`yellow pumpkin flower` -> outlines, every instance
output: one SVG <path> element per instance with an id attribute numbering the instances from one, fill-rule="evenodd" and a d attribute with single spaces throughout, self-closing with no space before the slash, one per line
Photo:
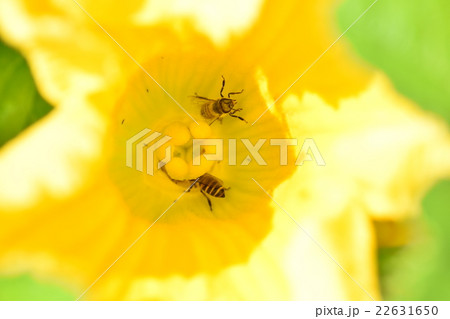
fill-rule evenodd
<path id="1" fill-rule="evenodd" d="M 41 94 L 56 107 L 50 114 L 0 149 L 0 237 L 4 245 L 0 253 L 0 274 L 28 273 L 58 282 L 86 300 L 210 300 L 381 299 L 377 281 L 375 221 L 400 221 L 418 211 L 419 198 L 435 180 L 449 174 L 450 135 L 444 125 L 393 91 L 387 79 L 352 56 L 343 40 L 335 44 L 285 95 L 284 91 L 338 38 L 333 22 L 334 1 L 300 2 L 250 1 L 233 5 L 199 0 L 186 7 L 179 1 L 127 1 L 113 8 L 107 1 L 53 1 L 3 0 L 0 4 L 0 37 L 20 50 L 28 60 Z M 126 142 L 145 128 L 170 136 L 172 161 L 152 176 L 126 166 Z M 243 92 L 235 97 L 246 122 L 229 116 L 210 126 L 200 115 L 200 107 L 188 96 L 197 95 L 218 99 L 223 74 L 226 80 L 225 91 Z M 237 165 L 227 157 L 220 161 L 192 164 L 192 139 L 198 138 L 236 139 Z M 207 172 L 220 178 L 227 189 L 225 198 L 212 198 L 212 211 L 204 196 L 193 188 L 190 192 L 173 181 L 194 181 Z M 292 138 L 301 142 L 289 148 L 289 165 L 279 165 L 280 153 L 266 142 L 259 151 L 267 165 L 259 165 L 240 141 L 247 138 L 252 145 L 273 138 Z M 313 165 L 310 153 L 302 153 L 301 141 L 313 138 L 327 165 Z M 306 161 L 300 166 L 292 165 L 297 155 Z M 259 117 L 282 94 L 282 98 L 266 113 Z M 229 143 L 224 145 L 225 154 L 230 153 Z M 159 160 L 166 155 L 156 152 Z"/>

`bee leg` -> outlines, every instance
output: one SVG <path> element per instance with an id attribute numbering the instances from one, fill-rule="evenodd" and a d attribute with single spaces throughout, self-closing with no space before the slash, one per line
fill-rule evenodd
<path id="1" fill-rule="evenodd" d="M 202 190 L 201 191 L 201 192 L 205 197 L 207 199 L 210 210 L 212 213 L 212 204 L 209 198 L 206 193 Z"/>
<path id="2" fill-rule="evenodd" d="M 209 125 L 210 126 L 219 118 L 215 118 Z"/>
<path id="3" fill-rule="evenodd" d="M 222 80 L 223 78 L 222 85 L 220 92 L 220 96 L 223 97 L 223 92 L 225 84 L 225 79 L 223 75 L 222 76 Z"/>
<path id="4" fill-rule="evenodd" d="M 239 109 L 234 109 L 229 113 L 232 114 L 236 114 L 234 113 L 244 110 L 241 108 L 237 108 Z"/>
<path id="5" fill-rule="evenodd" d="M 237 118 L 245 122 L 246 123 L 248 123 L 245 119 L 239 116 L 229 113 L 230 116 L 236 118 Z"/>
<path id="6" fill-rule="evenodd" d="M 243 93 L 244 90 L 242 89 L 241 91 L 237 92 L 232 92 L 228 93 L 228 98 L 230 98 L 230 95 L 240 94 Z"/>
<path id="7" fill-rule="evenodd" d="M 193 188 L 197 185 L 198 179 L 194 180 L 194 179 L 188 181 L 192 183 L 188 188 L 186 191 L 186 192 L 190 192 L 192 188 Z"/>

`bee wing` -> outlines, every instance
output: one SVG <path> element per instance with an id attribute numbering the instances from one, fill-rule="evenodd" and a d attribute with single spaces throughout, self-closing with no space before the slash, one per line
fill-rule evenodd
<path id="1" fill-rule="evenodd" d="M 205 173 L 198 181 L 199 184 L 205 185 L 209 184 L 211 180 L 213 180 L 217 182 L 222 185 L 224 184 L 222 180 L 215 176 L 208 173 Z"/>
<path id="2" fill-rule="evenodd" d="M 196 104 L 200 106 L 211 103 L 211 102 L 215 102 L 215 100 L 200 96 L 196 95 L 192 96 L 190 96 L 192 101 Z"/>

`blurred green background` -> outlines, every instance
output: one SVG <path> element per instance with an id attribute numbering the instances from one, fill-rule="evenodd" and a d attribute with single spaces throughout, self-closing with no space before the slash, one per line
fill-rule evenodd
<path id="1" fill-rule="evenodd" d="M 450 1 L 446 0 L 425 1 L 421 0 L 380 0 L 346 35 L 356 52 L 366 61 L 385 72 L 390 78 L 399 92 L 415 101 L 422 107 L 441 116 L 450 124 L 450 86 L 447 78 L 450 72 Z M 385 300 L 450 300 L 450 256 L 448 247 L 450 247 L 450 181 L 441 181 L 429 192 L 423 202 L 423 215 L 415 223 L 421 224 L 421 235 L 414 238 L 408 245 L 398 248 L 384 248 L 379 250 L 379 263 L 382 292 Z M 27 127 L 51 111 L 52 107 L 39 96 L 25 60 L 17 52 L 0 42 L 0 143 L 0 147 Z M 73 300 L 77 297 L 55 285 L 41 281 L 28 275 L 23 276 L 0 278 L 0 300 Z M 338 9 L 336 14 L 339 28 L 344 31 L 374 0 L 346 0 Z"/>

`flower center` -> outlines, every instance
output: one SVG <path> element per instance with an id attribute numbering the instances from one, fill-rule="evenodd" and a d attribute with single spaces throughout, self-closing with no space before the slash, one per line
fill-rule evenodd
<path id="1" fill-rule="evenodd" d="M 230 116 L 224 116 L 223 122 L 206 120 L 202 114 L 202 105 L 192 99 L 196 93 L 209 99 L 220 99 L 222 79 L 220 75 L 225 74 L 228 85 L 224 91 L 239 92 L 243 87 L 246 93 L 238 96 L 243 118 L 255 119 L 267 108 L 257 83 L 236 65 L 229 69 L 212 68 L 209 59 L 198 56 L 175 52 L 149 61 L 146 70 L 160 80 L 160 84 L 178 103 L 143 73 L 139 73 L 131 80 L 117 106 L 115 125 L 112 129 L 112 154 L 109 167 L 112 178 L 129 211 L 130 222 L 126 229 L 135 236 L 151 226 L 150 230 L 138 243 L 145 255 L 140 264 L 143 273 L 153 276 L 167 276 L 177 274 L 184 276 L 192 276 L 201 273 L 213 274 L 230 266 L 245 262 L 270 231 L 272 223 L 273 206 L 271 201 L 254 182 L 253 178 L 263 183 L 267 189 L 272 190 L 292 172 L 290 167 L 280 166 L 278 153 L 272 151 L 268 142 L 258 150 L 267 165 L 259 165 L 255 158 L 243 165 L 239 165 L 249 156 L 247 147 L 239 141 L 246 138 L 253 146 L 261 140 L 265 141 L 273 137 L 281 138 L 287 136 L 287 128 L 274 116 L 268 113 L 253 126 Z M 186 191 L 193 182 L 201 176 L 206 177 L 196 187 Z M 197 50 L 204 55 L 205 50 Z M 233 153 L 236 159 L 231 161 Z"/>
<path id="2" fill-rule="evenodd" d="M 170 155 L 170 159 L 164 166 L 164 170 L 171 179 L 178 180 L 190 180 L 195 179 L 204 174 L 210 171 L 215 161 L 208 161 L 202 158 L 202 154 L 209 151 L 206 146 L 200 146 L 200 154 L 194 154 L 194 143 L 195 139 L 204 139 L 212 137 L 212 132 L 210 126 L 204 122 L 199 122 L 199 124 L 192 122 L 188 125 L 182 122 L 173 122 L 163 129 L 163 134 L 171 138 L 168 144 Z M 159 148 L 156 153 L 157 161 L 164 161 L 166 158 L 166 148 Z"/>

